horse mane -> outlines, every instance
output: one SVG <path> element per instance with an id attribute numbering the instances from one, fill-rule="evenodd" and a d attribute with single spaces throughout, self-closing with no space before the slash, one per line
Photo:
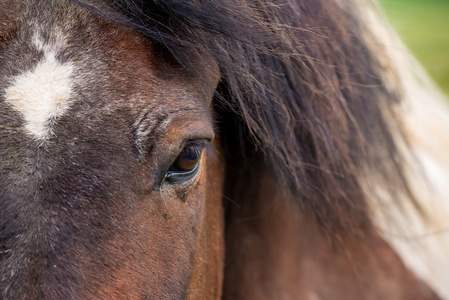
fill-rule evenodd
<path id="1" fill-rule="evenodd" d="M 372 227 L 368 210 L 369 192 L 363 182 L 369 172 L 393 199 L 405 196 L 412 202 L 414 198 L 403 175 L 405 168 L 398 144 L 406 142 L 401 133 L 401 125 L 396 117 L 396 109 L 401 98 L 400 91 L 391 88 L 384 74 L 388 66 L 382 51 L 375 52 L 369 43 L 375 41 L 366 23 L 359 15 L 356 1 L 303 0 L 299 1 L 265 0 L 189 1 L 183 0 L 145 1 L 127 0 L 95 1 L 74 0 L 100 16 L 135 29 L 166 49 L 189 72 L 199 75 L 203 64 L 217 62 L 221 73 L 221 82 L 216 92 L 215 102 L 218 126 L 228 149 L 228 159 L 232 166 L 249 169 L 255 166 L 265 166 L 276 180 L 276 186 L 284 192 L 290 194 L 301 211 L 311 212 L 326 233 L 330 235 L 361 235 Z M 258 175 L 253 173 L 251 185 L 257 186 Z"/>

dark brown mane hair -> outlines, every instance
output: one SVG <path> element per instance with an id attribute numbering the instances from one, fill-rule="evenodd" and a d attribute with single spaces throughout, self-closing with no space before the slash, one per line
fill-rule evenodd
<path id="1" fill-rule="evenodd" d="M 101 16 L 133 28 L 164 48 L 189 72 L 197 73 L 210 56 L 221 70 L 221 82 L 217 89 L 215 102 L 219 129 L 228 152 L 228 166 L 236 173 L 252 170 L 253 166 L 268 166 L 279 188 L 293 196 L 301 210 L 311 212 L 326 232 L 358 234 L 371 227 L 368 214 L 366 192 L 360 179 L 368 172 L 383 180 L 381 184 L 392 197 L 409 191 L 402 175 L 403 167 L 394 136 L 400 132 L 400 125 L 394 121 L 394 107 L 401 97 L 388 89 L 382 75 L 382 64 L 367 42 L 371 37 L 364 20 L 359 19 L 351 0 L 344 4 L 340 1 L 312 0 L 285 1 L 281 0 L 202 0 L 198 1 L 180 0 L 120 0 L 102 1 L 73 0 Z M 258 175 L 251 174 L 251 186 L 257 186 Z"/>

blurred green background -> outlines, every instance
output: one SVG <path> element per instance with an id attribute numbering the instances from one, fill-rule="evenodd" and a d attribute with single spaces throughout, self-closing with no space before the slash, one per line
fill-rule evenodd
<path id="1" fill-rule="evenodd" d="M 379 0 L 383 6 L 385 14 L 402 39 L 412 52 L 423 65 L 445 93 L 449 95 L 449 0 Z"/>

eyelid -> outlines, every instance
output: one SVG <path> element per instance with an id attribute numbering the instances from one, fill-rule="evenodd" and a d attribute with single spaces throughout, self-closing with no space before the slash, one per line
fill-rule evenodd
<path id="1" fill-rule="evenodd" d="M 181 179 L 185 179 L 184 182 L 190 181 L 193 177 L 194 176 L 198 173 L 201 162 L 201 158 L 196 166 L 191 170 L 189 171 L 184 172 L 168 171 L 164 179 L 164 182 L 173 183 L 180 183 L 184 180 Z"/>
<path id="2" fill-rule="evenodd" d="M 207 156 L 212 158 L 212 159 L 216 157 L 216 153 L 217 151 L 214 146 L 211 145 L 212 140 L 204 138 L 202 139 L 195 139 L 189 140 L 183 144 L 181 149 L 179 151 L 175 159 L 177 158 L 186 147 L 193 147 L 200 152 L 205 152 L 203 153 L 208 155 Z"/>
<path id="3" fill-rule="evenodd" d="M 199 140 L 191 140 L 186 143 L 185 144 L 181 151 L 187 148 L 188 147 L 193 148 L 194 151 L 199 151 L 196 153 L 201 153 L 205 148 L 207 152 L 210 145 L 210 141 L 206 139 L 201 139 Z"/>

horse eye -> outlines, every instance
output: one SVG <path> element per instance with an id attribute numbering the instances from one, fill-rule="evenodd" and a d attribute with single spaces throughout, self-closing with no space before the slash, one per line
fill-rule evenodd
<path id="1" fill-rule="evenodd" d="M 165 177 L 165 181 L 172 183 L 176 183 L 189 180 L 195 176 L 198 172 L 201 158 L 201 154 L 204 146 L 199 144 L 189 143 L 184 148 L 170 167 Z"/>

